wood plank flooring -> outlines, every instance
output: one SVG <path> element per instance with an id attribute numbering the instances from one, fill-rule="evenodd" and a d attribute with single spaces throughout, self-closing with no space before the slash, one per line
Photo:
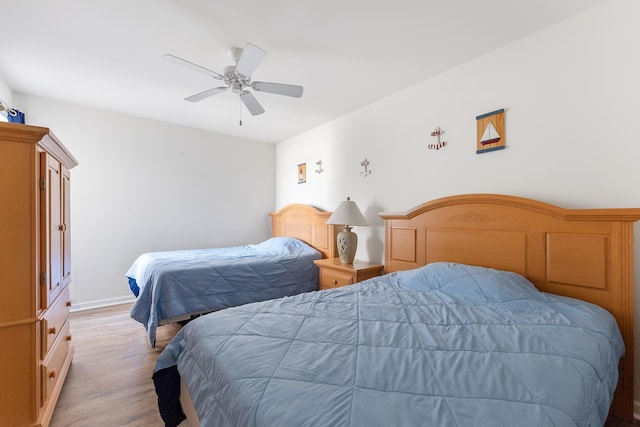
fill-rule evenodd
<path id="1" fill-rule="evenodd" d="M 148 344 L 145 328 L 129 317 L 130 303 L 96 310 L 71 313 L 71 330 L 75 352 L 74 359 L 55 410 L 50 427 L 114 427 L 119 426 L 146 427 L 163 426 L 157 407 L 156 395 L 151 377 L 156 358 L 169 341 L 181 327 L 177 324 L 167 325 L 158 328 L 156 349 L 152 349 Z M 604 427 L 622 427 L 639 426 L 617 420 L 608 420 Z M 186 420 L 180 427 L 188 427 Z"/>
<path id="2" fill-rule="evenodd" d="M 73 344 L 75 348 L 74 359 L 52 418 L 51 427 L 123 426 L 146 427 L 164 425 L 159 415 L 154 387 L 151 377 L 156 358 L 179 329 L 179 325 L 175 324 L 159 327 L 157 331 L 157 345 L 153 350 L 148 343 L 144 326 L 131 318 L 129 314 L 130 303 L 96 310 L 71 313 L 70 324 Z"/>

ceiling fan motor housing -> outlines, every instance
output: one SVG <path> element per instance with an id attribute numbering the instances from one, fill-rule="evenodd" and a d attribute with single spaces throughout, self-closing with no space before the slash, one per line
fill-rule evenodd
<path id="1" fill-rule="evenodd" d="M 223 72 L 224 75 L 227 76 L 231 76 L 235 74 L 236 66 L 234 65 L 230 65 L 232 66 L 228 66 L 224 67 Z"/>

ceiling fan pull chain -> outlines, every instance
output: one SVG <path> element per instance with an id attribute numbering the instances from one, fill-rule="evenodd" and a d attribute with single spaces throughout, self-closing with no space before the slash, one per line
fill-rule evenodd
<path id="1" fill-rule="evenodd" d="M 240 116 L 239 122 L 239 126 L 242 126 L 242 102 L 239 102 L 239 118 Z"/>

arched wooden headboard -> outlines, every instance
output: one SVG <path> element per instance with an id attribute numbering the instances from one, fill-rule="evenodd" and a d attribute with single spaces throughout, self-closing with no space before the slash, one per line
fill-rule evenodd
<path id="1" fill-rule="evenodd" d="M 640 209 L 565 209 L 538 201 L 512 196 L 485 194 L 470 194 L 442 198 L 422 204 L 406 212 L 397 214 L 385 213 L 380 214 L 385 223 L 385 272 L 389 272 L 414 268 L 438 261 L 456 262 L 513 271 L 524 275 L 543 291 L 573 297 L 597 304 L 611 312 L 617 320 L 625 343 L 626 353 L 619 366 L 620 376 L 610 413 L 625 420 L 633 420 L 633 222 L 640 220 Z"/>
<path id="2" fill-rule="evenodd" d="M 332 212 L 325 212 L 308 205 L 300 204 L 290 204 L 277 211 L 269 214 L 272 218 L 272 237 L 285 236 L 294 237 L 305 242 L 322 253 L 324 258 L 337 258 L 336 236 L 339 231 L 338 227 L 326 224 L 327 219 L 331 216 Z"/>

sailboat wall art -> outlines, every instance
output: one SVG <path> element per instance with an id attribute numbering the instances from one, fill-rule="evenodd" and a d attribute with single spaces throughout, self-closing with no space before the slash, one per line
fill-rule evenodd
<path id="1" fill-rule="evenodd" d="M 476 153 L 479 154 L 504 149 L 506 144 L 506 141 L 504 128 L 504 109 L 500 109 L 492 112 L 476 116 L 477 124 L 477 148 Z"/>

